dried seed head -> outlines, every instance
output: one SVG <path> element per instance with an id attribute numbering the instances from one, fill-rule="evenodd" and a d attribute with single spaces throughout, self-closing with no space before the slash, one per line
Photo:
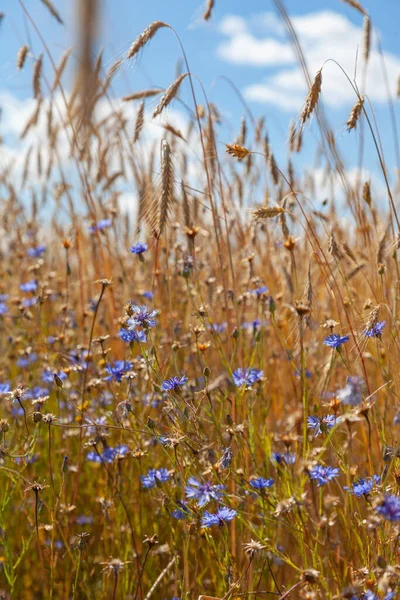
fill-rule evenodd
<path id="1" fill-rule="evenodd" d="M 364 100 L 363 98 L 359 98 L 354 106 L 352 110 L 349 118 L 347 122 L 347 130 L 350 131 L 356 127 L 359 118 L 361 114 L 361 112 L 363 108 Z"/>
<path id="2" fill-rule="evenodd" d="M 127 59 L 132 59 L 154 36 L 159 29 L 165 27 L 169 27 L 166 23 L 159 21 L 155 21 L 147 27 L 137 39 L 133 43 L 129 49 L 127 55 Z"/>
<path id="3" fill-rule="evenodd" d="M 365 15 L 367 14 L 365 10 L 360 3 L 356 0 L 342 0 L 342 1 L 351 6 L 357 10 L 362 14 Z"/>
<path id="4" fill-rule="evenodd" d="M 368 319 L 365 330 L 370 330 L 374 329 L 378 322 L 380 310 L 380 305 L 377 305 L 371 312 L 368 318 Z"/>
<path id="5" fill-rule="evenodd" d="M 258 208 L 253 211 L 253 215 L 255 219 L 263 219 L 276 217 L 278 215 L 286 211 L 282 207 L 276 206 L 265 206 L 267 207 L 262 207 Z"/>
<path id="6" fill-rule="evenodd" d="M 134 135 L 133 141 L 134 143 L 138 141 L 143 127 L 144 121 L 144 111 L 145 105 L 144 101 L 142 101 L 138 110 L 136 119 Z"/>
<path id="7" fill-rule="evenodd" d="M 17 69 L 20 70 L 23 68 L 28 52 L 29 49 L 27 45 L 23 45 L 18 52 L 17 57 Z"/>
<path id="8" fill-rule="evenodd" d="M 163 96 L 160 101 L 153 113 L 153 118 L 154 118 L 161 114 L 163 110 L 167 107 L 176 95 L 182 82 L 189 73 L 184 73 L 177 78 L 168 88 Z"/>
<path id="9" fill-rule="evenodd" d="M 226 152 L 230 155 L 235 157 L 241 160 L 247 157 L 250 153 L 250 151 L 244 147 L 239 145 L 240 144 L 226 144 Z"/>
<path id="10" fill-rule="evenodd" d="M 142 100 L 159 94 L 163 91 L 160 89 L 148 89 L 150 90 L 145 90 L 131 94 L 122 98 L 122 100 L 126 102 L 129 101 L 138 100 Z"/>
<path id="11" fill-rule="evenodd" d="M 36 61 L 35 61 L 33 73 L 33 88 L 34 98 L 37 99 L 41 94 L 41 77 L 43 62 L 43 56 L 42 53 Z"/>
<path id="12" fill-rule="evenodd" d="M 51 0 L 41 0 L 42 3 L 46 6 L 50 13 L 60 24 L 64 24 L 63 21 L 60 16 L 56 9 L 50 1 Z"/>
<path id="13" fill-rule="evenodd" d="M 366 181 L 363 188 L 363 198 L 365 202 L 366 202 L 368 206 L 371 206 L 371 195 L 370 182 L 368 181 Z"/>
<path id="14" fill-rule="evenodd" d="M 215 4 L 214 0 L 208 0 L 207 3 L 206 9 L 203 15 L 203 18 L 206 22 L 207 21 L 210 19 L 214 5 Z"/>
<path id="15" fill-rule="evenodd" d="M 164 138 L 161 143 L 161 186 L 160 209 L 158 226 L 158 230 L 155 237 L 160 238 L 163 232 L 168 219 L 171 207 L 173 184 L 173 171 L 170 147 L 167 141 Z"/>
<path id="16" fill-rule="evenodd" d="M 317 104 L 321 90 L 322 80 L 322 68 L 317 73 L 313 83 L 306 98 L 305 104 L 301 116 L 301 123 L 303 124 L 309 119 L 313 112 Z"/>
<path id="17" fill-rule="evenodd" d="M 371 23 L 370 18 L 366 15 L 364 18 L 363 29 L 364 35 L 363 44 L 363 48 L 364 58 L 365 62 L 368 62 L 370 52 L 371 34 Z"/>

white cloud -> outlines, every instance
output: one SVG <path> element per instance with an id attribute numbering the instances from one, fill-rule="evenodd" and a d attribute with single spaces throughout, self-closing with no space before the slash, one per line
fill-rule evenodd
<path id="1" fill-rule="evenodd" d="M 245 89 L 245 94 L 248 99 L 255 101 L 273 103 L 285 109 L 300 109 L 307 90 L 304 77 L 291 43 L 286 36 L 282 38 L 282 27 L 271 28 L 273 21 L 269 12 L 262 15 L 251 16 L 248 20 L 232 15 L 225 16 L 220 25 L 220 31 L 226 39 L 219 45 L 217 52 L 220 58 L 228 62 L 242 66 L 273 68 L 273 72 L 265 78 L 259 79 Z M 363 33 L 362 24 L 356 26 L 345 17 L 333 11 L 320 11 L 300 16 L 292 16 L 292 23 L 296 31 L 312 78 L 327 60 L 323 70 L 323 97 L 325 102 L 333 106 L 352 105 L 355 100 L 355 94 L 339 67 L 328 59 L 336 60 L 352 80 L 357 64 L 357 81 L 360 86 L 364 67 L 363 52 Z M 387 94 L 382 73 L 382 61 L 378 48 L 376 36 L 372 34 L 372 43 L 367 68 L 366 91 L 373 102 L 387 102 Z M 396 83 L 400 72 L 400 58 L 386 51 L 384 58 L 392 93 L 395 96 Z"/>

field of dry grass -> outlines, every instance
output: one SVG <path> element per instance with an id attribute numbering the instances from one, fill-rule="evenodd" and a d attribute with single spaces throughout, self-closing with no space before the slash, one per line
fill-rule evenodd
<path id="1" fill-rule="evenodd" d="M 153 22 L 111 67 L 104 68 L 101 54 L 92 61 L 91 1 L 81 15 L 83 38 L 80 67 L 73 90 L 64 88 L 63 77 L 73 53 L 69 50 L 56 65 L 43 39 L 42 55 L 34 55 L 27 44 L 16 56 L 17 69 L 32 70 L 33 113 L 21 126 L 21 139 L 32 139 L 18 173 L 10 163 L 1 173 L 0 327 L 2 336 L 0 374 L 1 413 L 0 428 L 0 585 L 2 598 L 107 599 L 245 599 L 370 600 L 398 598 L 400 497 L 399 492 L 399 323 L 400 306 L 398 190 L 391 183 L 372 109 L 353 81 L 354 105 L 347 123 L 348 134 L 373 145 L 386 193 L 377 197 L 361 175 L 350 181 L 320 102 L 324 89 L 324 69 L 311 75 L 308 94 L 288 135 L 286 162 L 278 165 L 265 123 L 247 108 L 233 140 L 221 140 L 219 107 L 205 102 L 188 58 L 176 43 L 183 70 L 168 89 L 133 90 L 121 103 L 112 98 L 112 82 L 127 61 L 139 61 L 147 44 L 157 44 L 157 32 L 169 24 Z M 312 173 L 298 173 L 293 165 L 312 126 L 319 131 L 325 182 L 339 181 L 340 197 L 321 198 Z M 192 105 L 185 105 L 186 127 L 180 131 L 168 118 L 183 86 L 191 92 Z M 358 2 L 347 2 L 365 17 L 364 56 L 367 62 L 371 23 Z M 137 211 L 120 203 L 128 189 L 138 201 Z M 61 18 L 49 0 L 41 0 L 57 20 Z M 279 0 L 275 2 L 288 26 L 291 22 Z M 35 28 L 35 15 L 24 8 L 28 22 Z M 204 19 L 210 17 L 215 3 L 209 0 Z M 256 197 L 259 204 L 249 207 L 246 199 Z M 153 118 L 161 124 L 154 135 Z"/>

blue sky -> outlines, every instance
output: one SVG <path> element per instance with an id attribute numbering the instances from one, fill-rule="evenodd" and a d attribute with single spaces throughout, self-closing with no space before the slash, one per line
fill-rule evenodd
<path id="1" fill-rule="evenodd" d="M 220 141 L 230 142 L 238 131 L 243 110 L 240 102 L 220 75 L 230 78 L 238 87 L 256 116 L 264 115 L 273 145 L 279 159 L 284 160 L 289 121 L 299 115 L 306 90 L 304 82 L 285 32 L 271 1 L 216 0 L 211 22 L 205 23 L 200 19 L 205 7 L 196 0 L 149 0 L 140 3 L 133 0 L 101 0 L 102 17 L 99 33 L 99 47 L 104 48 L 107 67 L 122 57 L 138 34 L 153 20 L 165 20 L 179 33 L 188 56 L 190 68 L 201 80 L 210 99 L 216 102 L 223 114 L 226 125 L 220 132 Z M 327 58 L 337 58 L 352 78 L 358 48 L 362 43 L 362 15 L 339 0 L 286 0 L 286 6 L 305 50 L 312 76 Z M 144 88 L 155 86 L 167 87 L 174 79 L 180 53 L 178 45 L 171 32 L 162 29 L 145 50 L 139 61 L 125 64 L 114 81 L 112 92 L 116 98 Z M 18 1 L 8 0 L 0 33 L 2 42 L 0 94 L 8 93 L 8 98 L 26 99 L 31 97 L 31 62 L 21 74 L 15 69 L 15 58 L 20 45 L 27 43 L 36 57 L 43 49 L 39 39 L 24 17 Z M 347 134 L 345 124 L 355 98 L 337 67 L 329 63 L 324 67 L 323 90 L 324 105 L 349 170 L 354 169 L 358 162 L 357 133 Z M 65 27 L 61 26 L 52 18 L 39 0 L 26 0 L 25 5 L 45 39 L 55 59 L 76 42 L 76 0 L 53 0 L 65 22 Z M 400 74 L 400 50 L 399 39 L 400 3 L 393 0 L 363 2 L 381 39 L 393 94 Z M 373 104 L 385 148 L 385 156 L 390 169 L 396 166 L 391 123 L 388 116 L 387 96 L 381 73 L 382 66 L 375 41 L 369 63 L 366 90 Z M 316 126 L 312 122 L 306 131 L 307 143 L 300 161 L 302 167 L 314 164 Z M 372 173 L 377 173 L 377 160 L 371 144 L 367 140 L 364 166 Z M 191 103 L 187 85 L 181 91 L 182 99 Z M 359 57 L 358 79 L 361 85 L 363 67 Z M 397 100 L 395 110 L 400 122 Z"/>

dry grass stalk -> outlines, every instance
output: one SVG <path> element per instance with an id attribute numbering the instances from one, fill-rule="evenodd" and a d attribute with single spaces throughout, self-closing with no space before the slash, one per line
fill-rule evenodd
<path id="1" fill-rule="evenodd" d="M 136 119 L 134 134 L 133 141 L 134 143 L 138 141 L 143 127 L 144 121 L 144 111 L 145 105 L 144 101 L 142 101 L 139 107 L 139 108 Z"/>
<path id="2" fill-rule="evenodd" d="M 300 118 L 303 125 L 308 119 L 309 119 L 313 112 L 317 104 L 320 95 L 322 83 L 322 69 L 320 69 L 316 75 L 313 83 L 306 98 L 305 104 Z"/>
<path id="3" fill-rule="evenodd" d="M 180 131 L 172 126 L 172 125 L 167 123 L 163 125 L 163 127 L 164 129 L 169 132 L 173 135 L 179 138 L 184 141 L 186 141 L 184 137 Z"/>
<path id="4" fill-rule="evenodd" d="M 25 63 L 26 58 L 28 54 L 29 49 L 27 45 L 23 45 L 19 50 L 17 56 L 17 62 L 16 60 L 17 65 L 17 69 L 20 70 L 22 69 Z"/>
<path id="5" fill-rule="evenodd" d="M 163 110 L 167 107 L 176 95 L 182 82 L 188 74 L 184 73 L 177 78 L 167 89 L 153 113 L 153 118 L 154 118 L 161 114 Z"/>
<path id="6" fill-rule="evenodd" d="M 274 184 L 274 185 L 278 185 L 280 176 L 278 168 L 276 162 L 275 158 L 272 152 L 271 151 L 268 160 L 268 164 L 272 180 Z"/>
<path id="7" fill-rule="evenodd" d="M 35 108 L 32 114 L 26 123 L 20 134 L 20 139 L 24 139 L 27 134 L 31 128 L 37 124 L 40 114 L 40 112 L 42 104 L 42 99 L 43 98 L 39 97 Z"/>
<path id="8" fill-rule="evenodd" d="M 356 127 L 359 118 L 361 114 L 361 112 L 363 108 L 364 100 L 363 98 L 359 98 L 354 106 L 352 110 L 349 118 L 347 122 L 347 130 L 350 131 Z"/>
<path id="9" fill-rule="evenodd" d="M 242 146 L 245 146 L 246 142 L 247 128 L 246 120 L 244 116 L 243 116 L 241 120 L 241 127 L 239 136 L 238 141 L 237 143 Z"/>
<path id="10" fill-rule="evenodd" d="M 330 235 L 328 246 L 328 250 L 331 255 L 338 260 L 342 259 L 343 255 L 338 243 L 337 242 L 334 235 L 333 230 Z"/>
<path id="11" fill-rule="evenodd" d="M 314 299 L 313 291 L 311 273 L 311 260 L 309 263 L 307 274 L 307 278 L 303 296 L 302 301 L 304 305 L 309 307 L 309 312 L 305 315 L 304 320 L 306 326 L 309 327 L 310 325 L 313 306 L 313 297 Z"/>
<path id="12" fill-rule="evenodd" d="M 348 257 L 354 262 L 357 264 L 357 260 L 354 254 L 348 245 L 347 242 L 343 242 L 342 245 L 343 249 Z"/>
<path id="13" fill-rule="evenodd" d="M 238 144 L 226 144 L 226 152 L 230 155 L 235 157 L 241 160 L 247 157 L 250 153 L 250 151 L 244 147 Z"/>
<path id="14" fill-rule="evenodd" d="M 387 247 L 387 243 L 389 236 L 390 228 L 390 224 L 389 224 L 386 229 L 383 236 L 380 241 L 379 244 L 377 256 L 377 264 L 380 265 L 384 264 L 385 260 L 385 255 Z"/>
<path id="15" fill-rule="evenodd" d="M 267 219 L 275 217 L 285 212 L 285 209 L 279 206 L 264 206 L 266 207 L 261 207 L 254 210 L 252 214 L 253 214 L 253 216 L 256 220 L 263 219 Z"/>
<path id="16" fill-rule="evenodd" d="M 52 87 L 52 92 L 54 92 L 60 83 L 62 77 L 64 72 L 70 55 L 72 50 L 71 49 L 67 49 L 63 54 L 60 59 L 59 63 L 56 69 L 55 75 Z"/>
<path id="17" fill-rule="evenodd" d="M 161 186 L 160 207 L 158 229 L 155 236 L 159 239 L 164 231 L 171 210 L 173 183 L 173 171 L 170 147 L 167 141 L 164 138 L 161 143 Z"/>
<path id="18" fill-rule="evenodd" d="M 41 54 L 35 62 L 33 72 L 33 83 L 32 81 L 33 89 L 33 95 L 36 100 L 41 94 L 41 76 L 43 64 L 43 55 Z"/>
<path id="19" fill-rule="evenodd" d="M 367 324 L 366 325 L 366 329 L 369 330 L 373 329 L 377 325 L 379 317 L 380 307 L 380 305 L 377 305 L 371 312 L 368 318 Z"/>
<path id="20" fill-rule="evenodd" d="M 128 95 L 122 98 L 123 101 L 126 102 L 135 100 L 144 99 L 160 94 L 162 90 L 160 89 L 148 89 L 150 90 L 145 90 Z"/>
<path id="21" fill-rule="evenodd" d="M 371 23 L 370 18 L 366 15 L 364 18 L 363 30 L 364 34 L 363 45 L 363 53 L 365 62 L 368 62 L 370 52 L 371 36 Z"/>
<path id="22" fill-rule="evenodd" d="M 159 29 L 165 27 L 169 27 L 166 23 L 159 21 L 155 21 L 147 27 L 137 39 L 133 43 L 129 49 L 127 55 L 127 59 L 132 59 L 154 36 Z"/>
<path id="23" fill-rule="evenodd" d="M 363 15 L 365 15 L 367 14 L 365 10 L 358 1 L 354 0 L 341 0 L 345 3 L 351 6 L 357 10 Z"/>
<path id="24" fill-rule="evenodd" d="M 400 75 L 397 82 L 397 97 L 400 97 Z"/>
<path id="25" fill-rule="evenodd" d="M 346 280 L 348 281 L 350 280 L 357 275 L 360 271 L 364 269 L 366 265 L 363 262 L 356 267 L 346 276 Z"/>
<path id="26" fill-rule="evenodd" d="M 207 3 L 206 9 L 203 15 L 203 19 L 207 21 L 210 19 L 212 13 L 213 7 L 214 9 L 215 1 L 213 0 L 208 0 Z"/>
<path id="27" fill-rule="evenodd" d="M 372 199 L 371 194 L 370 183 L 371 182 L 367 181 L 364 183 L 363 190 L 363 198 L 365 202 L 366 202 L 368 206 L 371 206 Z"/>
<path id="28" fill-rule="evenodd" d="M 41 1 L 47 8 L 51 14 L 60 24 L 64 24 L 64 23 L 56 9 L 50 1 L 51 0 L 41 0 Z"/>

